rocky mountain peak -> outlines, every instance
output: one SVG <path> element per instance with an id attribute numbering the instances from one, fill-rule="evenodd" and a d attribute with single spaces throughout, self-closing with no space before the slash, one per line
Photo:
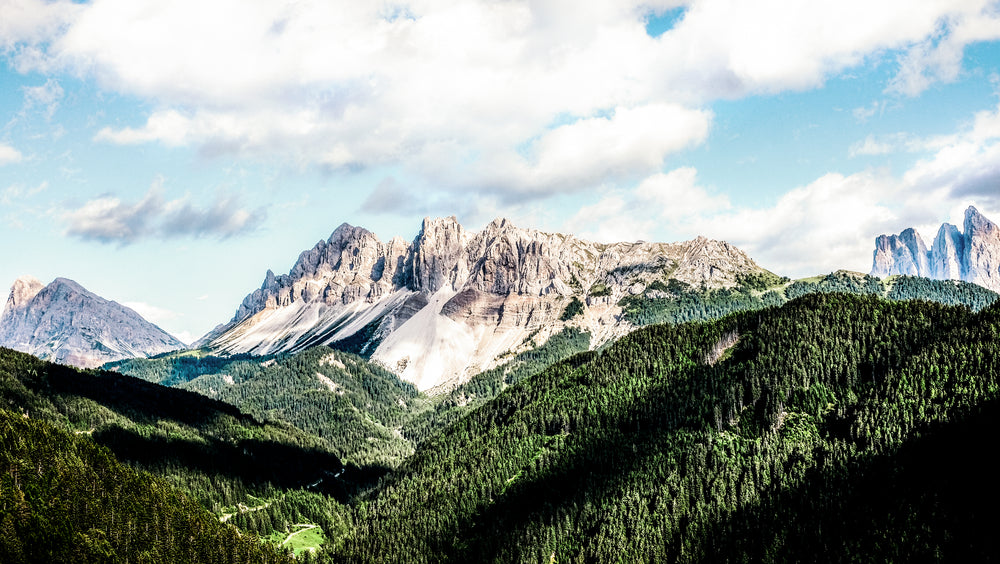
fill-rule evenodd
<path id="1" fill-rule="evenodd" d="M 963 235 L 954 224 L 944 223 L 939 229 L 929 254 L 931 265 L 931 276 L 940 279 L 963 279 L 963 261 L 965 242 Z"/>
<path id="2" fill-rule="evenodd" d="M 183 343 L 144 319 L 131 309 L 93 294 L 74 281 L 66 278 L 58 278 L 46 286 L 31 277 L 21 277 L 13 284 L 7 306 L 0 320 L 0 345 L 32 354 L 48 360 L 84 367 L 94 367 L 113 360 L 157 354 L 183 347 Z"/>
<path id="3" fill-rule="evenodd" d="M 450 285 L 454 289 L 461 285 L 468 277 L 468 268 L 462 259 L 470 236 L 458 222 L 455 216 L 444 218 L 424 218 L 421 230 L 414 243 L 414 249 L 412 279 L 415 289 L 433 294 L 446 285 Z"/>
<path id="4" fill-rule="evenodd" d="M 1000 229 L 971 205 L 965 212 L 964 233 L 960 232 L 956 226 L 946 223 L 941 226 L 929 251 L 918 234 L 913 228 L 904 229 L 899 235 L 882 235 L 876 238 L 871 274 L 878 276 L 901 274 L 921 276 L 939 279 L 958 279 L 979 284 L 995 291 L 1000 291 Z"/>
<path id="5" fill-rule="evenodd" d="M 965 212 L 965 244 L 963 255 L 964 260 L 963 279 L 983 286 L 996 291 L 1000 290 L 1000 231 L 995 224 L 984 216 L 975 208 L 971 206 Z"/>
<path id="6" fill-rule="evenodd" d="M 3 316 L 6 317 L 8 311 L 12 312 L 23 309 L 31 299 L 35 297 L 45 286 L 37 279 L 29 275 L 25 275 L 18 278 L 13 284 L 6 303 Z"/>
<path id="7" fill-rule="evenodd" d="M 980 213 L 978 209 L 973 206 L 969 206 L 965 212 L 964 227 L 966 235 L 986 235 L 997 229 L 997 225 Z"/>
<path id="8" fill-rule="evenodd" d="M 459 381 L 494 365 L 502 355 L 530 343 L 540 343 L 570 323 L 561 316 L 572 298 L 586 304 L 586 326 L 600 343 L 624 331 L 619 302 L 625 296 L 641 293 L 651 284 L 675 279 L 704 289 L 736 286 L 742 274 L 763 272 L 746 254 L 725 242 L 702 237 L 683 243 L 593 243 L 568 235 L 518 227 L 506 218 L 496 218 L 479 231 L 468 231 L 453 217 L 423 219 L 418 235 L 408 243 L 398 236 L 383 244 L 369 231 L 343 224 L 327 240 L 302 253 L 287 276 L 267 273 L 263 286 L 246 297 L 231 322 L 216 329 L 197 343 L 221 352 L 263 354 L 298 350 L 312 345 L 349 342 L 421 389 Z"/>

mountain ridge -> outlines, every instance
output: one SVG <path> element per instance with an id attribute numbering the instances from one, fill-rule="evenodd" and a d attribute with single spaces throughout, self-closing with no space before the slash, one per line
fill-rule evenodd
<path id="1" fill-rule="evenodd" d="M 479 372 L 494 367 L 499 356 L 519 351 L 529 339 L 538 344 L 568 326 L 578 326 L 593 335 L 595 346 L 628 332 L 620 317 L 619 299 L 642 292 L 652 282 L 674 279 L 696 287 L 721 288 L 736 286 L 742 276 L 767 272 L 742 251 L 725 242 L 700 237 L 680 243 L 593 243 L 570 235 L 517 227 L 505 218 L 496 218 L 479 231 L 468 231 L 454 218 L 424 218 L 419 234 L 409 244 L 397 236 L 384 243 L 366 229 L 341 223 L 329 238 L 302 252 L 287 275 L 276 275 L 269 269 L 260 288 L 246 296 L 229 322 L 218 327 L 194 344 L 219 353 L 271 354 L 299 350 L 318 344 L 350 343 L 354 351 L 370 357 L 423 390 L 460 383 Z M 581 315 L 559 319 L 573 298 L 585 305 Z"/>

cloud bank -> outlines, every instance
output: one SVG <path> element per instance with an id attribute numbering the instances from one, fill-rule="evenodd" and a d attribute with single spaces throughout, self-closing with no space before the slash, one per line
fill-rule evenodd
<path id="1" fill-rule="evenodd" d="M 94 0 L 84 5 L 66 1 L 12 0 L 0 8 L 0 43 L 20 71 L 69 72 L 94 79 L 105 89 L 150 100 L 154 109 L 140 123 L 100 127 L 94 139 L 115 144 L 157 143 L 198 148 L 204 155 L 279 155 L 299 165 L 354 170 L 390 164 L 446 192 L 476 187 L 502 199 L 588 190 L 605 183 L 625 182 L 656 173 L 668 155 L 705 141 L 712 117 L 706 106 L 717 100 L 819 87 L 830 76 L 891 52 L 897 69 L 886 91 L 913 96 L 936 82 L 953 80 L 960 73 L 962 51 L 971 43 L 1000 37 L 996 3 L 985 0 L 900 0 L 818 3 L 789 0 L 594 1 L 584 9 L 570 0 L 508 2 L 425 0 L 391 3 L 314 0 L 276 2 L 264 0 Z M 684 12 L 672 28 L 654 38 L 645 33 L 645 20 L 679 5 Z"/>
<path id="2" fill-rule="evenodd" d="M 104 196 L 88 201 L 78 208 L 61 212 L 60 218 L 66 225 L 66 233 L 84 240 L 128 245 L 146 238 L 214 237 L 225 238 L 249 232 L 258 228 L 265 216 L 263 208 L 251 210 L 242 206 L 235 196 L 221 194 L 208 208 L 199 208 L 187 198 L 167 200 L 163 197 L 162 190 L 157 182 L 140 201 L 127 202 L 113 196 Z"/>
<path id="3" fill-rule="evenodd" d="M 944 220 L 961 225 L 964 210 L 970 203 L 995 220 L 1000 219 L 1000 104 L 995 109 L 977 113 L 968 127 L 952 135 L 923 138 L 901 134 L 884 141 L 866 140 L 851 149 L 862 154 L 885 154 L 900 151 L 930 150 L 930 155 L 897 176 L 876 168 L 852 174 L 829 173 L 784 194 L 772 205 L 756 207 L 734 207 L 727 198 L 697 185 L 697 170 L 687 167 L 649 177 L 633 190 L 613 192 L 595 205 L 583 208 L 565 226 L 599 240 L 631 240 L 650 237 L 660 223 L 667 222 L 677 231 L 695 233 L 729 241 L 749 252 L 761 265 L 783 275 L 808 276 L 844 268 L 869 272 L 875 237 L 882 233 L 897 233 L 908 227 L 916 227 L 929 243 Z"/>

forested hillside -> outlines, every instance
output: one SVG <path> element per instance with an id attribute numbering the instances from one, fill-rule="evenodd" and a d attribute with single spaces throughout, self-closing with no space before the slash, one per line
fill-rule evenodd
<path id="1" fill-rule="evenodd" d="M 603 352 L 580 354 L 502 392 L 496 399 L 432 437 L 376 490 L 354 505 L 353 533 L 329 547 L 329 556 L 352 562 L 523 562 L 746 561 L 981 561 L 997 554 L 988 529 L 998 496 L 981 447 L 997 429 L 997 377 L 1000 372 L 1000 310 L 995 306 L 979 313 L 927 302 L 889 302 L 873 296 L 814 294 L 794 300 L 778 309 L 745 313 L 708 323 L 656 326 L 634 332 Z"/>
<path id="2" fill-rule="evenodd" d="M 714 321 L 658 325 L 640 329 L 602 350 L 588 352 L 590 335 L 571 328 L 443 396 L 428 398 L 362 358 L 321 346 L 295 355 L 252 359 L 185 356 L 121 363 L 116 367 L 237 404 L 258 418 L 288 421 L 355 465 L 343 476 L 328 469 L 317 482 L 339 498 L 274 481 L 240 490 L 250 510 L 225 509 L 242 530 L 275 535 L 301 521 L 319 524 L 327 540 L 318 559 L 334 562 L 517 562 L 979 560 L 996 554 L 983 524 L 997 499 L 978 449 L 997 429 L 1000 308 L 993 293 L 968 284 L 899 277 L 881 280 L 849 272 L 796 282 L 752 281 L 724 295 L 664 285 L 663 296 L 646 300 L 646 312 L 672 319 L 721 316 L 728 308 L 747 309 Z M 743 296 L 719 308 L 735 292 Z"/>
<path id="3" fill-rule="evenodd" d="M 513 356 L 503 365 L 479 374 L 463 385 L 436 398 L 429 398 L 417 392 L 415 388 L 379 366 L 355 355 L 320 346 L 296 354 L 261 358 L 200 356 L 188 353 L 173 354 L 151 359 L 133 359 L 107 364 L 107 368 L 147 380 L 172 385 L 224 401 L 258 417 L 287 422 L 326 441 L 343 460 L 366 468 L 373 477 L 398 465 L 423 440 L 492 398 L 504 389 L 530 377 L 552 364 L 589 348 L 591 335 L 574 328 L 569 328 L 553 336 L 540 346 Z"/>
<path id="4" fill-rule="evenodd" d="M 370 479 L 394 467 L 411 454 L 416 445 L 489 400 L 508 387 L 533 376 L 550 365 L 591 347 L 590 334 L 571 326 L 528 351 L 504 359 L 500 365 L 443 394 L 429 398 L 378 365 L 351 354 L 318 347 L 293 355 L 251 357 L 242 354 L 229 357 L 206 356 L 195 351 L 169 354 L 150 359 L 133 359 L 107 364 L 109 369 L 150 381 L 192 390 L 231 404 L 258 417 L 284 421 L 325 440 L 342 460 L 367 468 Z M 884 280 L 865 275 L 840 271 L 825 276 L 793 282 L 768 274 L 743 276 L 737 288 L 702 291 L 676 280 L 650 283 L 645 293 L 622 300 L 623 317 L 633 324 L 670 323 L 715 319 L 731 313 L 778 306 L 790 299 L 813 293 L 843 292 L 879 296 L 894 300 L 928 300 L 951 305 L 964 305 L 977 311 L 997 300 L 997 294 L 974 284 L 894 275 Z"/>
<path id="5" fill-rule="evenodd" d="M 744 279 L 740 286 L 728 289 L 702 290 L 675 281 L 665 284 L 651 284 L 643 294 L 625 297 L 620 303 L 623 308 L 623 317 L 634 324 L 641 326 L 660 323 L 677 323 L 715 319 L 735 312 L 761 309 L 781 305 L 787 301 L 807 294 L 839 292 L 862 295 L 873 295 L 892 300 L 925 300 L 950 305 L 963 305 L 977 311 L 992 304 L 1000 297 L 997 293 L 975 284 L 951 280 L 938 280 L 909 276 L 893 276 L 882 279 L 873 276 L 844 271 L 837 272 L 793 282 L 757 276 Z"/>
<path id="6" fill-rule="evenodd" d="M 119 462 L 112 453 L 87 438 L 75 436 L 53 425 L 4 409 L 0 411 L 0 563 L 104 563 L 113 562 L 160 563 L 226 563 L 245 562 L 266 563 L 293 562 L 286 554 L 221 522 L 197 503 L 177 491 L 163 480 Z"/>
<path id="7" fill-rule="evenodd" d="M 119 459 L 141 470 L 146 470 L 198 502 L 218 518 L 230 518 L 245 533 L 265 535 L 287 530 L 291 524 L 304 520 L 322 526 L 327 535 L 340 534 L 345 526 L 337 516 L 359 480 L 364 480 L 365 469 L 343 465 L 325 441 L 289 425 L 262 421 L 228 404 L 187 391 L 169 388 L 110 372 L 83 371 L 42 361 L 26 354 L 0 348 L 0 405 L 32 421 L 45 421 L 109 449 Z M 312 491 L 301 491 L 292 507 L 285 499 L 289 494 L 310 487 Z M 247 516 L 244 508 L 257 509 Z M 99 490 L 96 496 L 113 495 Z"/>
<path id="8" fill-rule="evenodd" d="M 413 451 L 412 444 L 398 431 L 404 421 L 414 414 L 427 408 L 428 400 L 410 384 L 402 381 L 392 373 L 355 355 L 320 346 L 292 355 L 256 358 L 243 357 L 225 358 L 187 354 L 174 354 L 152 359 L 136 359 L 108 364 L 107 368 L 148 380 L 175 386 L 221 400 L 259 418 L 287 422 L 309 434 L 321 438 L 343 460 L 378 474 L 396 465 Z"/>

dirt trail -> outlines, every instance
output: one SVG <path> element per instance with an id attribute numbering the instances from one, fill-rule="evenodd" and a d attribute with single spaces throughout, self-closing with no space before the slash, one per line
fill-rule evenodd
<path id="1" fill-rule="evenodd" d="M 283 546 L 289 542 L 293 537 L 304 532 L 318 527 L 318 525 L 314 524 L 294 524 L 290 526 L 297 527 L 303 527 L 302 529 L 290 534 L 282 543 L 281 546 Z"/>
<path id="2" fill-rule="evenodd" d="M 269 502 L 262 505 L 253 507 L 249 507 L 244 504 L 240 503 L 237 504 L 237 509 L 239 514 L 257 511 L 264 509 L 270 506 Z M 219 520 L 224 523 L 237 514 L 238 513 L 224 513 Z"/>

